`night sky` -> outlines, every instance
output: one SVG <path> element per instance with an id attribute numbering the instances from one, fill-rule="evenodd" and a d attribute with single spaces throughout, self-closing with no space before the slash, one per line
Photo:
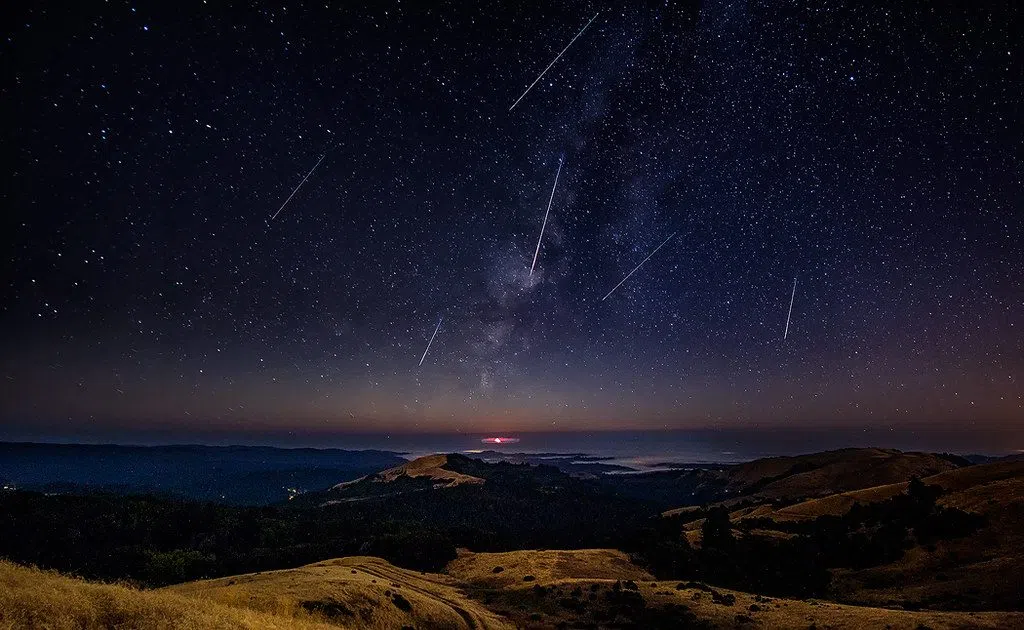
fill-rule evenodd
<path id="1" fill-rule="evenodd" d="M 280 3 L 264 8 L 216 2 L 16 2 L 3 2 L 0 103 L 3 125 L 3 274 L 0 310 L 0 421 L 6 429 L 80 434 L 120 427 L 238 431 L 491 431 L 840 426 L 1014 429 L 1024 415 L 1024 8 L 1015 2 L 858 3 L 850 2 L 476 3 L 458 2 Z M 597 17 L 510 112 L 513 103 L 596 12 Z M 672 233 L 671 239 L 604 301 L 602 297 Z M 551 206 L 534 273 L 529 271 L 549 199 Z M 788 333 L 783 340 L 794 279 L 797 283 Z M 439 320 L 443 319 L 421 367 L 418 363 Z"/>

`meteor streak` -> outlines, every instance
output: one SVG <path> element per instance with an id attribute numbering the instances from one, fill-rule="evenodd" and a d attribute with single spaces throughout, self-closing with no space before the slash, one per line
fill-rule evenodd
<path id="1" fill-rule="evenodd" d="M 572 39 L 567 45 L 530 85 L 526 90 L 512 105 L 509 109 L 510 112 L 526 95 L 543 76 L 589 26 L 596 18 L 599 12 L 598 11 L 588 22 Z"/>
<path id="2" fill-rule="evenodd" d="M 797 283 L 797 279 L 795 276 L 791 295 L 791 299 L 788 310 L 787 319 L 784 331 L 784 336 L 783 340 L 785 341 L 788 335 L 793 304 L 795 297 L 795 292 Z"/>
<path id="3" fill-rule="evenodd" d="M 439 329 L 443 319 L 443 317 L 441 317 L 429 341 L 418 365 L 421 366 L 428 352 L 433 340 L 437 333 Z"/>
<path id="4" fill-rule="evenodd" d="M 558 179 L 564 158 L 564 153 L 560 159 L 558 168 L 556 172 L 556 176 L 547 208 L 542 225 L 542 227 L 535 252 L 532 265 L 531 264 L 530 276 L 532 276 L 539 252 L 544 231 L 557 185 Z"/>
<path id="5" fill-rule="evenodd" d="M 674 232 L 667 238 L 630 272 L 603 297 L 601 301 L 605 300 L 620 286 L 662 247 L 678 233 Z"/>
<path id="6" fill-rule="evenodd" d="M 308 179 L 324 159 L 326 157 L 326 153 L 325 153 L 298 185 L 271 218 L 270 220 L 273 221 Z"/>

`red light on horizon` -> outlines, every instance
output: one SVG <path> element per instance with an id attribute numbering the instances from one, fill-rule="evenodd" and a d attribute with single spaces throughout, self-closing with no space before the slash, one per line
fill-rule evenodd
<path id="1" fill-rule="evenodd" d="M 512 444 L 520 442 L 519 438 L 509 437 L 488 437 L 482 439 L 481 442 L 487 444 L 493 444 L 497 445 L 504 444 Z"/>

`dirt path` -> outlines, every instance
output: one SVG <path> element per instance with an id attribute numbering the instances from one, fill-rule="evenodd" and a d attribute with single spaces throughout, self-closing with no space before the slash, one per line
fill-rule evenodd
<path id="1" fill-rule="evenodd" d="M 419 594 L 443 603 L 451 609 L 462 618 L 468 628 L 472 630 L 482 630 L 506 628 L 510 626 L 500 622 L 496 623 L 497 619 L 488 618 L 465 608 L 458 602 L 448 598 L 431 589 L 413 584 L 408 574 L 398 571 L 393 572 L 383 567 L 359 565 L 359 569 L 368 574 L 403 586 Z M 445 588 L 454 588 L 449 585 L 437 583 L 426 578 L 415 578 L 432 586 L 437 586 Z"/>

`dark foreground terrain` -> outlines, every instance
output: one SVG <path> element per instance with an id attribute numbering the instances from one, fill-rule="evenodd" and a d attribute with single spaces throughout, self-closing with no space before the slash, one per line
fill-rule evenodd
<path id="1" fill-rule="evenodd" d="M 722 624 L 721 608 L 730 608 L 729 623 L 740 624 L 786 605 L 790 612 L 819 600 L 843 604 L 819 604 L 851 628 L 869 612 L 898 627 L 913 620 L 877 606 L 934 612 L 927 627 L 964 627 L 961 617 L 992 611 L 1024 611 L 1021 581 L 1004 572 L 1019 562 L 1024 520 L 1024 462 L 1002 461 L 974 465 L 957 457 L 874 449 L 851 449 L 791 458 L 774 458 L 733 466 L 616 477 L 567 473 L 555 467 L 474 459 L 460 455 L 436 455 L 346 480 L 274 505 L 250 506 L 120 494 L 57 494 L 15 490 L 0 492 L 0 555 L 14 563 L 52 569 L 91 580 L 117 581 L 145 589 L 222 578 L 218 587 L 174 588 L 174 597 L 211 597 L 231 607 L 248 600 L 262 614 L 278 614 L 280 601 L 290 600 L 288 620 L 354 627 L 448 627 L 428 613 L 437 601 L 462 602 L 451 610 L 473 608 L 474 627 L 581 625 L 585 627 L 702 627 Z M 9 564 L 11 585 L 59 579 L 46 573 L 32 576 Z M 125 597 L 149 597 L 145 591 L 125 591 Z M 984 624 L 1001 628 L 999 618 L 988 616 Z M 87 588 L 79 583 L 62 582 L 66 588 Z"/>

